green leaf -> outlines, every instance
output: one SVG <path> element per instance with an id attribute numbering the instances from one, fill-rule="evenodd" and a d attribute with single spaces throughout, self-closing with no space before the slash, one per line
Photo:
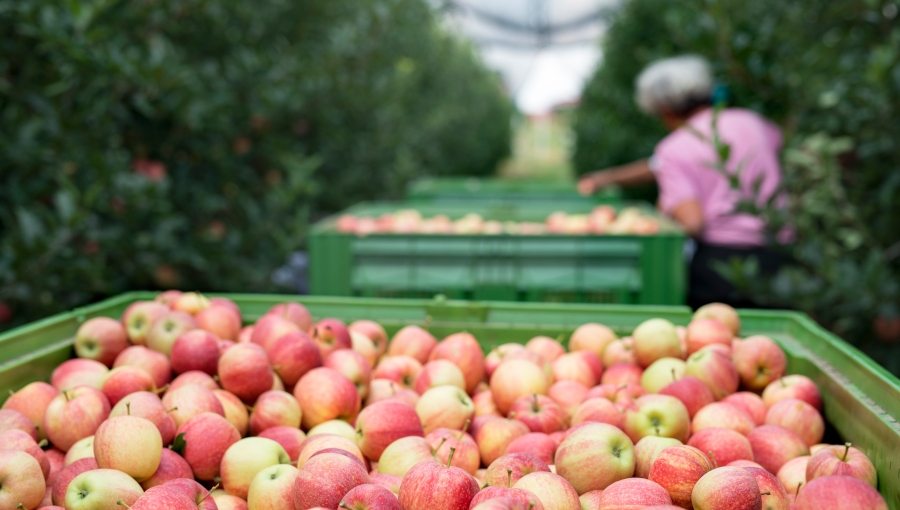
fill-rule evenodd
<path id="1" fill-rule="evenodd" d="M 184 439 L 185 433 L 181 433 L 176 436 L 171 447 L 172 450 L 180 455 L 183 455 L 186 447 L 186 440 Z"/>

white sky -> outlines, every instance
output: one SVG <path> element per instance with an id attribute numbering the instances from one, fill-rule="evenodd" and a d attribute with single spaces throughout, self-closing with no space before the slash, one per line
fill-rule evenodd
<path id="1" fill-rule="evenodd" d="M 548 40 L 555 44 L 539 45 L 540 38 L 536 34 L 503 28 L 479 15 L 476 9 L 530 26 L 537 26 L 541 11 L 551 26 L 587 17 L 605 7 L 616 5 L 618 0 L 442 0 L 455 5 L 449 16 L 450 23 L 481 46 L 483 59 L 488 66 L 501 72 L 505 82 L 519 109 L 528 114 L 540 114 L 548 111 L 557 104 L 578 99 L 585 82 L 591 75 L 600 57 L 599 39 L 606 28 L 599 19 L 578 28 L 551 35 Z M 517 48 L 508 43 L 517 43 Z"/>

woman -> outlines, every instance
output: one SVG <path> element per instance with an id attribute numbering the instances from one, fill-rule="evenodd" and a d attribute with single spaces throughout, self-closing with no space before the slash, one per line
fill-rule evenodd
<path id="1" fill-rule="evenodd" d="M 737 108 L 716 109 L 712 107 L 713 80 L 708 63 L 698 56 L 682 56 L 656 62 L 647 67 L 637 78 L 637 101 L 642 110 L 660 118 L 671 133 L 656 145 L 652 158 L 586 175 L 579 181 L 579 190 L 586 195 L 610 184 L 633 185 L 656 181 L 659 188 L 659 208 L 681 225 L 697 244 L 690 268 L 688 304 L 695 308 L 713 300 L 739 306 L 753 305 L 735 294 L 734 287 L 714 269 L 715 262 L 727 263 L 734 258 L 745 259 L 756 256 L 763 273 L 774 273 L 781 259 L 766 248 L 765 223 L 758 215 L 740 211 L 742 203 L 762 208 L 768 203 L 780 185 L 781 173 L 778 156 L 781 146 L 781 134 L 776 126 L 754 112 Z"/>

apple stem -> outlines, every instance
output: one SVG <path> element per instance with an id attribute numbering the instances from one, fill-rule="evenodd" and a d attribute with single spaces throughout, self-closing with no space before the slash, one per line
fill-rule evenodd
<path id="1" fill-rule="evenodd" d="M 508 485 L 507 483 L 508 488 L 511 488 L 511 477 L 512 469 L 508 468 L 507 470 L 508 476 Z"/>
<path id="2" fill-rule="evenodd" d="M 709 451 L 707 452 L 714 466 L 714 468 L 718 468 L 719 467 L 717 463 L 715 455 L 713 451 Z"/>
<path id="3" fill-rule="evenodd" d="M 787 386 L 784 381 L 784 377 L 783 376 L 779 378 L 779 382 L 781 383 L 782 387 L 784 387 L 786 388 Z"/>
<path id="4" fill-rule="evenodd" d="M 338 506 L 340 507 L 338 508 L 350 509 L 350 507 L 345 504 L 347 503 L 341 502 Z"/>
<path id="5" fill-rule="evenodd" d="M 245 409 L 249 412 L 247 413 L 252 413 L 254 408 L 246 404 L 244 404 Z"/>
<path id="6" fill-rule="evenodd" d="M 678 380 L 677 379 L 676 372 L 674 368 L 672 368 L 671 371 L 672 378 L 673 382 Z"/>
<path id="7" fill-rule="evenodd" d="M 67 402 L 71 400 L 69 394 L 68 390 L 63 390 L 62 393 L 64 396 Z"/>
<path id="8" fill-rule="evenodd" d="M 538 396 L 537 393 L 533 393 L 533 395 L 532 412 L 536 413 L 540 411 L 538 400 Z"/>
<path id="9" fill-rule="evenodd" d="M 390 383 L 390 387 L 392 394 L 392 396 L 395 396 L 396 394 L 396 390 L 395 386 L 393 382 Z"/>
<path id="10" fill-rule="evenodd" d="M 466 419 L 464 426 L 457 438 L 457 439 L 461 441 L 463 436 L 464 436 L 471 423 L 471 419 Z"/>
<path id="11" fill-rule="evenodd" d="M 845 450 L 842 457 L 841 461 L 846 461 L 847 456 L 849 452 L 849 449 L 852 445 L 852 443 L 848 442 L 846 443 L 845 444 Z"/>
<path id="12" fill-rule="evenodd" d="M 533 510 L 535 503 L 533 501 L 529 501 L 529 503 L 528 510 Z"/>
<path id="13" fill-rule="evenodd" d="M 438 446 L 431 450 L 432 455 L 435 454 L 436 451 L 440 449 L 445 442 L 446 440 L 446 438 L 442 438 L 441 441 Z"/>
<path id="14" fill-rule="evenodd" d="M 170 385 L 168 383 L 164 385 L 164 386 L 153 391 L 154 394 L 158 395 L 163 393 L 169 389 Z"/>
<path id="15" fill-rule="evenodd" d="M 131 507 L 122 500 L 118 500 L 116 503 L 117 506 L 123 506 L 127 508 L 129 508 Z"/>
<path id="16" fill-rule="evenodd" d="M 798 483 L 795 493 L 795 499 L 799 494 L 800 489 L 803 484 L 802 480 L 801 482 Z"/>
<path id="17" fill-rule="evenodd" d="M 450 453 L 448 457 L 447 466 L 448 469 L 451 466 L 452 460 L 453 457 L 456 449 L 455 447 L 450 447 Z"/>
<path id="18" fill-rule="evenodd" d="M 126 407 L 127 415 L 130 416 L 130 402 L 126 402 Z"/>
<path id="19" fill-rule="evenodd" d="M 21 508 L 21 509 L 26 510 L 24 505 L 23 503 L 19 503 L 16 508 L 17 510 Z"/>
<path id="20" fill-rule="evenodd" d="M 507 418 L 511 420 L 515 418 L 516 414 L 516 412 L 510 412 Z"/>
<path id="21" fill-rule="evenodd" d="M 39 448 L 43 448 L 49 444 L 48 440 L 46 439 L 42 439 L 38 444 Z"/>
<path id="22" fill-rule="evenodd" d="M 177 406 L 165 411 L 167 414 L 171 412 L 177 411 L 178 409 L 178 407 Z"/>
<path id="23" fill-rule="evenodd" d="M 760 494 L 761 496 L 766 495 L 771 495 L 771 492 L 769 491 L 764 491 L 766 492 L 761 492 Z"/>
<path id="24" fill-rule="evenodd" d="M 208 491 L 207 495 L 198 502 L 199 503 L 205 500 L 210 497 L 212 492 L 216 490 L 219 486 L 219 483 L 218 483 L 215 485 L 210 489 Z"/>
<path id="25" fill-rule="evenodd" d="M 277 372 L 278 371 L 281 369 L 281 364 L 272 366 L 272 369 Z"/>
<path id="26" fill-rule="evenodd" d="M 561 333 L 556 337 L 556 341 L 561 344 L 563 343 L 566 335 L 565 333 Z"/>

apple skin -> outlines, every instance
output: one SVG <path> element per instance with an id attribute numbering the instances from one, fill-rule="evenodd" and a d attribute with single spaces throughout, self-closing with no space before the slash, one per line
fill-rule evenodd
<path id="1" fill-rule="evenodd" d="M 710 456 L 718 466 L 725 466 L 736 460 L 753 460 L 753 452 L 749 440 L 741 433 L 731 429 L 723 428 L 707 428 L 696 432 L 690 438 L 687 444 L 700 450 Z"/>
<path id="2" fill-rule="evenodd" d="M 774 403 L 769 409 L 766 415 L 765 424 L 772 425 L 778 425 L 798 433 L 806 442 L 810 446 L 820 443 L 824 435 L 825 424 L 823 418 L 816 409 L 804 401 L 798 399 L 788 398 Z"/>
<path id="3" fill-rule="evenodd" d="M 425 439 L 432 446 L 434 459 L 439 463 L 447 465 L 450 460 L 451 448 L 454 453 L 451 465 L 459 468 L 473 475 L 477 472 L 481 464 L 479 448 L 473 437 L 462 431 L 445 428 L 439 428 L 429 433 Z"/>
<path id="4" fill-rule="evenodd" d="M 407 389 L 412 389 L 417 378 L 423 368 L 422 364 L 414 358 L 404 355 L 397 356 L 387 356 L 382 358 L 372 371 L 372 380 L 383 379 L 390 380 L 398 384 Z"/>
<path id="5" fill-rule="evenodd" d="M 777 401 L 789 398 L 796 398 L 804 401 L 811 405 L 820 412 L 822 411 L 822 403 L 820 394 L 817 387 L 813 381 L 807 377 L 802 375 L 788 375 L 771 382 L 763 391 L 762 398 L 767 407 L 772 407 Z"/>
<path id="6" fill-rule="evenodd" d="M 70 510 L 116 510 L 120 508 L 117 502 L 122 502 L 132 507 L 144 492 L 135 480 L 123 472 L 112 469 L 95 469 L 83 473 L 74 478 L 69 484 L 65 497 L 65 509 Z"/>
<path id="7" fill-rule="evenodd" d="M 125 327 L 119 321 L 106 317 L 96 317 L 87 320 L 78 329 L 75 336 L 74 345 L 76 354 L 79 358 L 92 359 L 111 367 L 117 355 L 130 345 Z"/>
<path id="8" fill-rule="evenodd" d="M 230 446 L 225 452 L 220 465 L 220 473 L 222 486 L 227 493 L 246 500 L 250 484 L 256 475 L 267 467 L 279 464 L 287 464 L 291 462 L 283 447 L 273 440 L 259 437 L 243 438 Z"/>
<path id="9" fill-rule="evenodd" d="M 219 340 L 213 333 L 200 329 L 196 329 L 184 333 L 177 338 L 171 347 L 171 368 L 177 375 L 188 371 L 197 370 L 212 375 L 217 375 L 219 355 L 220 355 Z"/>
<path id="10" fill-rule="evenodd" d="M 784 375 L 787 365 L 786 356 L 780 347 L 770 338 L 763 336 L 752 336 L 734 343 L 732 350 L 732 359 L 737 370 L 743 387 L 752 391 L 761 391 L 768 385 Z"/>
<path id="11" fill-rule="evenodd" d="M 520 508 L 524 510 L 542 510 L 543 507 L 536 495 L 524 489 L 519 489 L 493 486 L 489 486 L 480 490 L 475 496 L 470 504 L 470 510 L 486 508 L 492 510 L 497 509 L 508 510 Z M 499 499 L 506 506 L 494 506 L 486 505 L 478 506 L 484 503 Z M 523 506 L 513 506 L 513 504 L 520 504 Z"/>
<path id="12" fill-rule="evenodd" d="M 290 426 L 299 429 L 301 421 L 301 406 L 293 395 L 284 391 L 271 390 L 261 394 L 255 402 L 249 421 L 249 430 L 251 435 L 256 436 L 268 428 L 276 426 Z"/>
<path id="13" fill-rule="evenodd" d="M 722 402 L 733 404 L 741 408 L 750 415 L 755 425 L 758 426 L 764 424 L 767 411 L 767 407 L 760 396 L 754 393 L 743 391 L 729 395 L 722 400 Z"/>
<path id="14" fill-rule="evenodd" d="M 608 327 L 604 325 L 596 323 L 587 323 L 580 326 L 573 332 L 568 341 L 568 347 L 570 352 L 585 350 L 592 352 L 598 356 L 602 357 L 604 351 L 607 346 L 618 338 L 614 331 Z"/>
<path id="15" fill-rule="evenodd" d="M 715 399 L 710 389 L 701 381 L 695 377 L 691 376 L 686 376 L 669 384 L 659 390 L 660 394 L 673 396 L 682 401 L 689 413 L 689 417 L 693 419 L 702 408 L 713 403 Z"/>
<path id="16" fill-rule="evenodd" d="M 61 506 L 65 505 L 65 498 L 68 486 L 71 481 L 80 474 L 90 470 L 99 469 L 96 459 L 92 457 L 75 461 L 61 470 L 56 479 L 52 487 L 51 494 L 51 500 L 54 505 Z"/>
<path id="17" fill-rule="evenodd" d="M 492 487 L 510 487 L 516 484 L 518 480 L 527 475 L 536 472 L 551 472 L 549 465 L 544 461 L 535 455 L 527 453 L 509 453 L 500 457 L 491 463 L 485 472 L 484 477 L 484 483 Z"/>
<path id="18" fill-rule="evenodd" d="M 695 510 L 762 510 L 762 501 L 759 487 L 754 476 L 744 468 L 732 467 L 720 467 L 709 472 L 699 479 L 694 487 L 691 500 Z"/>
<path id="19" fill-rule="evenodd" d="M 364 455 L 371 460 L 378 461 L 386 448 L 397 439 L 410 436 L 424 437 L 424 431 L 419 416 L 414 408 L 402 402 L 385 400 L 373 404 L 364 408 L 357 417 L 355 431 L 357 444 Z"/>
<path id="20" fill-rule="evenodd" d="M 793 505 L 793 510 L 843 510 L 850 509 L 887 510 L 888 506 L 880 494 L 867 483 L 857 478 L 845 476 L 826 476 L 811 480 L 802 488 Z"/>
<path id="21" fill-rule="evenodd" d="M 334 419 L 341 419 L 349 422 L 355 419 L 360 409 L 361 402 L 356 386 L 348 379 L 340 373 L 330 368 L 320 367 L 309 371 L 298 381 L 293 393 L 300 405 L 302 413 L 302 427 L 307 430 L 319 424 Z"/>
<path id="22" fill-rule="evenodd" d="M 415 379 L 413 389 L 421 395 L 431 388 L 444 385 L 453 386 L 465 391 L 465 379 L 463 373 L 456 365 L 449 361 L 441 359 L 428 362 L 424 364 L 421 371 Z"/>
<path id="23" fill-rule="evenodd" d="M 285 335 L 301 331 L 297 325 L 289 320 L 278 315 L 265 315 L 254 324 L 252 332 L 250 336 L 250 342 L 261 346 L 264 350 L 268 351 L 272 344 L 280 338 Z M 303 330 L 304 333 L 309 330 Z"/>
<path id="24" fill-rule="evenodd" d="M 582 356 L 577 352 L 562 355 L 552 362 L 552 368 L 554 381 L 571 380 L 576 381 L 588 387 L 593 387 L 599 382 L 594 371 L 589 364 L 586 358 Z"/>
<path id="25" fill-rule="evenodd" d="M 510 416 L 514 416 L 516 420 L 521 421 L 527 425 L 531 432 L 541 432 L 548 434 L 565 429 L 565 414 L 552 398 L 543 395 L 533 394 L 529 396 L 523 396 L 516 400 L 510 408 Z"/>
<path id="26" fill-rule="evenodd" d="M 754 476 L 760 491 L 763 510 L 790 510 L 790 502 L 787 491 L 778 478 L 764 469 L 755 467 L 743 467 Z"/>
<path id="27" fill-rule="evenodd" d="M 222 490 L 218 490 L 212 491 L 211 498 L 215 501 L 218 510 L 249 510 L 246 500 L 228 494 Z"/>
<path id="28" fill-rule="evenodd" d="M 228 307 L 214 304 L 212 306 L 200 311 L 195 315 L 195 319 L 199 328 L 209 332 L 219 338 L 224 340 L 237 341 L 242 325 L 242 321 L 240 312 Z"/>
<path id="29" fill-rule="evenodd" d="M 603 491 L 600 500 L 600 508 L 614 510 L 636 510 L 650 506 L 671 504 L 672 501 L 667 491 L 657 483 L 641 478 L 629 478 L 612 483 Z"/>
<path id="30" fill-rule="evenodd" d="M 601 384 L 607 385 L 620 386 L 626 384 L 640 384 L 643 371 L 641 367 L 634 363 L 628 362 L 618 362 L 608 366 L 601 379 Z"/>
<path id="31" fill-rule="evenodd" d="M 160 433 L 164 445 L 170 444 L 172 440 L 177 427 L 173 418 L 165 410 L 161 401 L 157 395 L 150 392 L 143 391 L 130 394 L 120 400 L 111 410 L 109 416 L 111 418 L 129 415 L 147 419 L 155 425 Z"/>
<path id="32" fill-rule="evenodd" d="M 455 333 L 443 339 L 432 351 L 429 356 L 429 361 L 440 359 L 446 359 L 457 365 L 463 372 L 466 382 L 466 392 L 472 394 L 476 387 L 484 378 L 484 352 L 475 337 L 468 333 Z"/>
<path id="33" fill-rule="evenodd" d="M 712 318 L 698 318 L 691 321 L 686 328 L 686 334 L 687 354 L 692 354 L 707 346 L 718 344 L 727 346 L 731 345 L 733 334 L 729 328 L 717 320 Z"/>
<path id="34" fill-rule="evenodd" d="M 655 436 L 647 436 L 638 441 L 634 446 L 635 470 L 634 476 L 640 478 L 648 478 L 652 466 L 661 452 L 668 447 L 673 446 L 682 445 L 682 442 L 678 439 Z"/>
<path id="35" fill-rule="evenodd" d="M 192 417 L 204 412 L 212 412 L 224 416 L 224 408 L 214 393 L 206 387 L 195 384 L 189 384 L 166 392 L 162 399 L 162 406 L 174 420 L 176 427 L 180 426 Z"/>
<path id="36" fill-rule="evenodd" d="M 713 464 L 705 452 L 693 447 L 685 445 L 667 447 L 661 451 L 652 465 L 647 478 L 659 484 L 668 492 L 674 505 L 690 509 L 693 489 L 698 480 L 714 468 Z"/>
<path id="37" fill-rule="evenodd" d="M 170 308 L 162 303 L 151 301 L 136 301 L 127 307 L 122 316 L 121 321 L 126 330 L 128 338 L 133 345 L 144 345 L 146 342 L 146 337 L 151 327 L 156 320 L 168 314 Z"/>
<path id="38" fill-rule="evenodd" d="M 66 451 L 77 441 L 94 434 L 103 421 L 108 418 L 110 411 L 110 404 L 105 395 L 96 389 L 85 386 L 80 386 L 70 390 L 66 390 L 51 401 L 44 416 L 44 429 L 51 442 L 62 451 Z"/>
<path id="39" fill-rule="evenodd" d="M 41 468 L 42 473 L 42 477 L 46 480 L 50 473 L 50 463 L 44 452 L 31 435 L 23 431 L 14 429 L 0 433 L 0 450 L 18 450 L 29 454 L 36 460 Z"/>
<path id="40" fill-rule="evenodd" d="M 129 366 L 124 366 L 111 369 L 101 386 L 101 390 L 113 406 L 118 403 L 121 399 L 133 393 L 144 391 L 153 392 L 157 389 L 152 376 L 145 371 L 137 367 Z"/>
<path id="41" fill-rule="evenodd" d="M 604 491 L 600 490 L 595 491 L 591 491 L 581 495 L 579 498 L 581 505 L 581 510 L 600 510 L 600 502 L 602 495 Z"/>
<path id="42" fill-rule="evenodd" d="M 645 369 L 642 374 L 640 384 L 646 389 L 648 393 L 657 393 L 666 386 L 684 377 L 685 362 L 679 358 L 666 357 L 658 359 Z"/>
<path id="43" fill-rule="evenodd" d="M 227 390 L 217 389 L 213 391 L 214 397 L 218 400 L 222 408 L 224 417 L 237 429 L 241 437 L 246 436 L 249 430 L 249 413 L 244 403 L 236 396 Z"/>
<path id="44" fill-rule="evenodd" d="M 349 332 L 346 325 L 340 320 L 332 318 L 325 318 L 316 323 L 312 330 L 311 336 L 313 340 L 319 348 L 323 359 L 327 357 L 332 352 L 339 349 L 352 349 L 352 343 Z"/>
<path id="45" fill-rule="evenodd" d="M 378 463 L 378 473 L 393 475 L 403 478 L 412 467 L 419 462 L 435 460 L 432 452 L 433 448 L 424 437 L 410 436 L 398 439 L 389 445 L 383 452 Z"/>
<path id="46" fill-rule="evenodd" d="M 307 333 L 300 331 L 291 331 L 271 341 L 265 349 L 269 360 L 275 371 L 287 387 L 293 387 L 301 377 L 314 368 L 322 366 L 322 357 L 318 347 Z"/>
<path id="47" fill-rule="evenodd" d="M 27 416 L 15 410 L 9 409 L 2 409 L 0 412 L 0 432 L 4 432 L 10 430 L 19 430 L 25 432 L 30 436 L 37 441 L 38 437 L 38 430 L 31 422 Z"/>
<path id="48" fill-rule="evenodd" d="M 197 384 L 213 391 L 221 389 L 218 383 L 212 376 L 204 372 L 193 370 L 176 376 L 171 382 L 167 390 L 167 393 L 173 392 L 182 387 L 191 384 Z"/>
<path id="49" fill-rule="evenodd" d="M 293 502 L 293 495 L 294 485 L 299 472 L 297 468 L 286 463 L 265 468 L 256 475 L 250 485 L 247 498 L 248 507 L 257 510 L 279 510 L 284 509 L 285 505 Z"/>
<path id="50" fill-rule="evenodd" d="M 154 510 L 162 508 L 169 510 L 218 510 L 218 507 L 208 491 L 198 483 L 189 479 L 173 479 L 159 486 L 153 487 L 143 494 L 131 508 L 138 510 Z"/>
<path id="51" fill-rule="evenodd" d="M 427 362 L 431 351 L 436 347 L 438 343 L 434 336 L 427 331 L 416 325 L 410 325 L 402 328 L 394 335 L 387 347 L 387 356 L 408 355 L 423 364 Z"/>
<path id="52" fill-rule="evenodd" d="M 473 405 L 475 406 L 475 416 L 500 416 L 499 410 L 497 408 L 492 395 L 490 391 L 482 391 L 472 396 Z"/>
<path id="53" fill-rule="evenodd" d="M 34 382 L 25 386 L 16 392 L 10 395 L 0 408 L 0 416 L 3 410 L 12 411 L 16 411 L 28 418 L 37 429 L 38 439 L 45 439 L 46 435 L 41 428 L 43 424 L 43 418 L 47 408 L 52 400 L 59 394 L 58 390 L 46 382 Z M 0 417 L 0 423 L 4 420 Z M 0 431 L 4 426 L 0 425 Z"/>
<path id="54" fill-rule="evenodd" d="M 77 358 L 68 360 L 64 362 L 55 368 L 51 375 L 51 385 L 55 388 L 60 391 L 73 388 L 79 386 L 89 386 L 99 390 L 109 370 L 105 365 L 94 360 Z"/>
<path id="55" fill-rule="evenodd" d="M 788 461 L 777 471 L 776 476 L 782 486 L 790 491 L 795 496 L 798 488 L 807 482 L 806 473 L 808 464 L 811 456 L 799 456 Z"/>
<path id="56" fill-rule="evenodd" d="M 691 424 L 692 432 L 696 434 L 700 431 L 709 428 L 725 428 L 734 430 L 744 435 L 748 434 L 756 427 L 751 417 L 741 408 L 732 404 L 721 402 L 715 402 L 704 407 L 697 412 L 693 419 Z"/>
<path id="57" fill-rule="evenodd" d="M 614 482 L 633 476 L 635 467 L 634 446 L 631 440 L 618 428 L 608 424 L 598 423 L 587 423 L 572 432 L 561 442 L 555 457 L 556 472 L 570 483 L 580 495 L 593 490 L 605 489 Z"/>
<path id="58" fill-rule="evenodd" d="M 178 337 L 188 331 L 199 328 L 196 321 L 192 315 L 179 311 L 172 311 L 169 312 L 155 321 L 148 332 L 146 338 L 146 346 L 152 350 L 165 354 L 166 356 L 170 356 L 172 347 Z"/>
<path id="59" fill-rule="evenodd" d="M 278 316 L 293 323 L 302 331 L 308 331 L 312 328 L 313 322 L 311 314 L 305 306 L 300 303 L 294 302 L 286 302 L 275 305 L 266 312 L 265 316 L 273 315 Z"/>
<path id="60" fill-rule="evenodd" d="M 323 360 L 323 367 L 331 368 L 339 372 L 355 384 L 360 397 L 364 399 L 367 395 L 371 376 L 372 369 L 368 362 L 361 354 L 351 349 L 339 349 L 332 352 Z"/>
<path id="61" fill-rule="evenodd" d="M 686 361 L 685 374 L 695 377 L 708 386 L 716 400 L 720 400 L 737 391 L 739 384 L 739 376 L 731 360 L 721 353 L 710 350 L 703 350 L 690 355 Z"/>
<path id="62" fill-rule="evenodd" d="M 331 434 L 321 434 L 308 437 L 301 445 L 297 463 L 297 468 L 302 468 L 308 459 L 320 452 L 333 449 L 342 451 L 358 459 L 361 465 L 366 466 L 366 459 L 361 451 L 353 441 L 343 437 Z"/>
<path id="63" fill-rule="evenodd" d="M 523 360 L 511 360 L 502 362 L 494 372 L 490 381 L 490 388 L 498 410 L 502 415 L 507 415 L 514 402 L 521 397 L 536 394 L 542 395 L 546 394 L 550 384 L 543 370 L 537 365 L 531 362 Z"/>
<path id="64" fill-rule="evenodd" d="M 0 486 L 2 490 L 0 494 L 0 508 L 14 510 L 20 503 L 26 508 L 37 508 L 44 498 L 46 488 L 44 479 L 44 475 L 38 462 L 32 455 L 20 450 L 8 450 L 0 449 Z"/>
<path id="65" fill-rule="evenodd" d="M 760 464 L 763 468 L 772 473 L 777 473 L 786 462 L 796 457 L 809 455 L 808 446 L 801 436 L 792 431 L 776 425 L 763 425 L 752 430 L 747 436 L 753 450 L 754 461 Z"/>
<path id="66" fill-rule="evenodd" d="M 163 291 L 154 298 L 154 301 L 161 303 L 171 309 L 172 304 L 184 293 L 179 290 L 172 289 L 172 290 Z"/>
<path id="67" fill-rule="evenodd" d="M 536 336 L 531 339 L 525 344 L 525 348 L 541 356 L 551 363 L 567 352 L 562 343 L 556 339 L 544 336 Z M 600 355 L 595 353 L 599 358 Z"/>
<path id="68" fill-rule="evenodd" d="M 192 479 L 194 475 L 190 466 L 184 458 L 175 452 L 167 448 L 163 448 L 159 467 L 155 473 L 149 478 L 140 483 L 142 489 L 146 491 L 153 487 L 161 485 L 173 479 L 184 478 Z"/>
<path id="69" fill-rule="evenodd" d="M 471 502 L 479 490 L 478 484 L 474 477 L 461 469 L 452 466 L 447 467 L 435 462 L 422 462 L 412 467 L 402 481 L 398 497 L 401 507 L 405 510 L 431 510 L 437 508 L 449 510 L 468 510 Z"/>
<path id="70" fill-rule="evenodd" d="M 649 435 L 656 435 L 675 438 L 684 441 L 690 436 L 691 422 L 687 409 L 679 399 L 667 395 L 651 394 L 637 398 L 631 406 L 625 409 L 623 422 L 625 431 L 634 443 Z"/>
<path id="71" fill-rule="evenodd" d="M 227 419 L 218 414 L 206 412 L 192 417 L 179 427 L 175 437 L 182 436 L 185 446 L 182 455 L 189 465 L 195 478 L 202 480 L 212 480 L 219 475 L 221 463 L 225 453 L 230 447 L 241 439 L 239 432 Z"/>
<path id="72" fill-rule="evenodd" d="M 637 361 L 632 337 L 624 337 L 609 343 L 603 352 L 601 359 L 604 367 L 610 367 L 618 363 L 625 363 L 637 365 Z M 607 381 L 600 381 L 605 383 Z"/>
<path id="73" fill-rule="evenodd" d="M 507 356 L 515 352 L 526 350 L 524 346 L 518 343 L 505 343 L 494 348 L 486 355 L 484 360 L 485 374 L 488 380 L 490 379 L 494 371 L 502 362 Z"/>
<path id="74" fill-rule="evenodd" d="M 396 495 L 388 489 L 380 485 L 369 483 L 356 486 L 347 493 L 341 500 L 339 507 L 354 510 L 403 510 Z"/>
<path id="75" fill-rule="evenodd" d="M 310 458 L 298 472 L 293 489 L 293 498 L 294 508 L 309 508 L 319 506 L 329 508 L 336 508 L 344 496 L 353 488 L 360 485 L 370 483 L 370 478 L 366 470 L 360 463 L 345 456 L 334 453 L 324 453 Z"/>
<path id="76" fill-rule="evenodd" d="M 553 399 L 560 407 L 565 414 L 566 420 L 570 420 L 579 406 L 586 398 L 589 388 L 575 381 L 566 380 L 562 380 L 556 382 L 548 388 L 547 396 Z M 479 415 L 478 408 L 477 396 L 472 398 L 476 405 L 476 415 Z M 491 403 L 493 401 L 491 395 Z"/>
<path id="77" fill-rule="evenodd" d="M 533 472 L 523 477 L 516 482 L 513 488 L 528 490 L 537 496 L 545 510 L 568 510 L 577 509 L 581 506 L 577 493 L 570 483 L 560 476 L 549 472 Z"/>
<path id="78" fill-rule="evenodd" d="M 285 450 L 288 454 L 291 461 L 296 462 L 299 457 L 301 446 L 306 438 L 305 434 L 297 428 L 282 426 L 275 426 L 267 429 L 261 432 L 259 437 L 271 439 L 279 443 Z"/>
<path id="79" fill-rule="evenodd" d="M 71 448 L 64 454 L 64 466 L 67 466 L 83 458 L 95 458 L 94 449 L 94 435 L 82 439 L 73 444 Z"/>
<path id="80" fill-rule="evenodd" d="M 504 455 L 508 446 L 513 440 L 530 432 L 526 424 L 516 420 L 492 417 L 476 428 L 473 420 L 473 430 L 475 439 L 478 445 L 483 463 L 489 466 L 495 460 Z"/>
<path id="81" fill-rule="evenodd" d="M 368 337 L 356 331 L 350 330 L 351 342 L 352 349 L 357 352 L 360 353 L 367 362 L 370 368 L 376 365 L 379 354 L 373 341 Z"/>
<path id="82" fill-rule="evenodd" d="M 201 311 L 211 306 L 210 300 L 205 296 L 198 292 L 183 292 L 182 294 L 176 297 L 169 303 L 172 310 L 180 311 L 191 315 L 195 315 Z"/>
<path id="83" fill-rule="evenodd" d="M 693 315 L 693 319 L 712 318 L 729 328 L 733 336 L 737 336 L 740 332 L 740 319 L 735 309 L 727 304 L 719 303 L 710 303 L 697 309 Z"/>
<path id="84" fill-rule="evenodd" d="M 274 383 L 274 372 L 264 349 L 256 344 L 237 344 L 222 353 L 218 361 L 218 372 L 220 383 L 223 388 L 233 393 L 246 403 L 251 404 L 262 394 L 272 388 Z"/>
<path id="85" fill-rule="evenodd" d="M 517 453 L 529 453 L 538 457 L 548 464 L 553 464 L 553 462 L 558 443 L 546 433 L 538 432 L 532 432 L 519 437 L 513 440 L 508 446 L 506 450 L 506 454 Z"/>
<path id="86" fill-rule="evenodd" d="M 647 367 L 655 361 L 663 357 L 682 358 L 681 345 L 673 324 L 667 320 L 655 318 L 646 321 L 637 326 L 632 335 L 634 342 L 634 352 L 637 363 L 642 367 Z"/>
<path id="87" fill-rule="evenodd" d="M 331 420 L 321 423 L 310 429 L 307 433 L 308 436 L 313 436 L 321 434 L 329 434 L 341 436 L 356 444 L 357 440 L 357 436 L 356 427 L 345 421 L 335 419 L 337 420 Z"/>
<path id="88" fill-rule="evenodd" d="M 623 427 L 623 417 L 621 412 L 618 407 L 609 400 L 602 398 L 589 398 L 582 403 L 576 410 L 571 420 L 572 426 L 587 422 L 595 422 L 606 423 L 621 428 Z"/>
<path id="89" fill-rule="evenodd" d="M 118 416 L 103 422 L 94 434 L 94 455 L 101 469 L 114 469 L 125 473 L 140 482 L 150 478 L 157 470 L 161 460 L 163 444 L 159 431 L 152 421 L 136 416 Z"/>
<path id="90" fill-rule="evenodd" d="M 383 327 L 379 324 L 370 320 L 357 320 L 349 325 L 349 331 L 361 333 L 370 339 L 376 347 L 377 357 L 379 357 L 386 352 L 388 344 L 388 337 Z"/>
<path id="91" fill-rule="evenodd" d="M 806 480 L 810 481 L 823 476 L 850 476 L 861 480 L 877 489 L 877 475 L 874 465 L 868 457 L 856 448 L 846 446 L 830 446 L 820 450 L 809 459 L 806 471 Z"/>
<path id="92" fill-rule="evenodd" d="M 65 466 L 64 462 L 65 454 L 56 448 L 52 447 L 44 451 L 44 452 L 50 466 L 50 472 L 46 480 L 47 487 L 52 487 L 59 474 Z"/>

